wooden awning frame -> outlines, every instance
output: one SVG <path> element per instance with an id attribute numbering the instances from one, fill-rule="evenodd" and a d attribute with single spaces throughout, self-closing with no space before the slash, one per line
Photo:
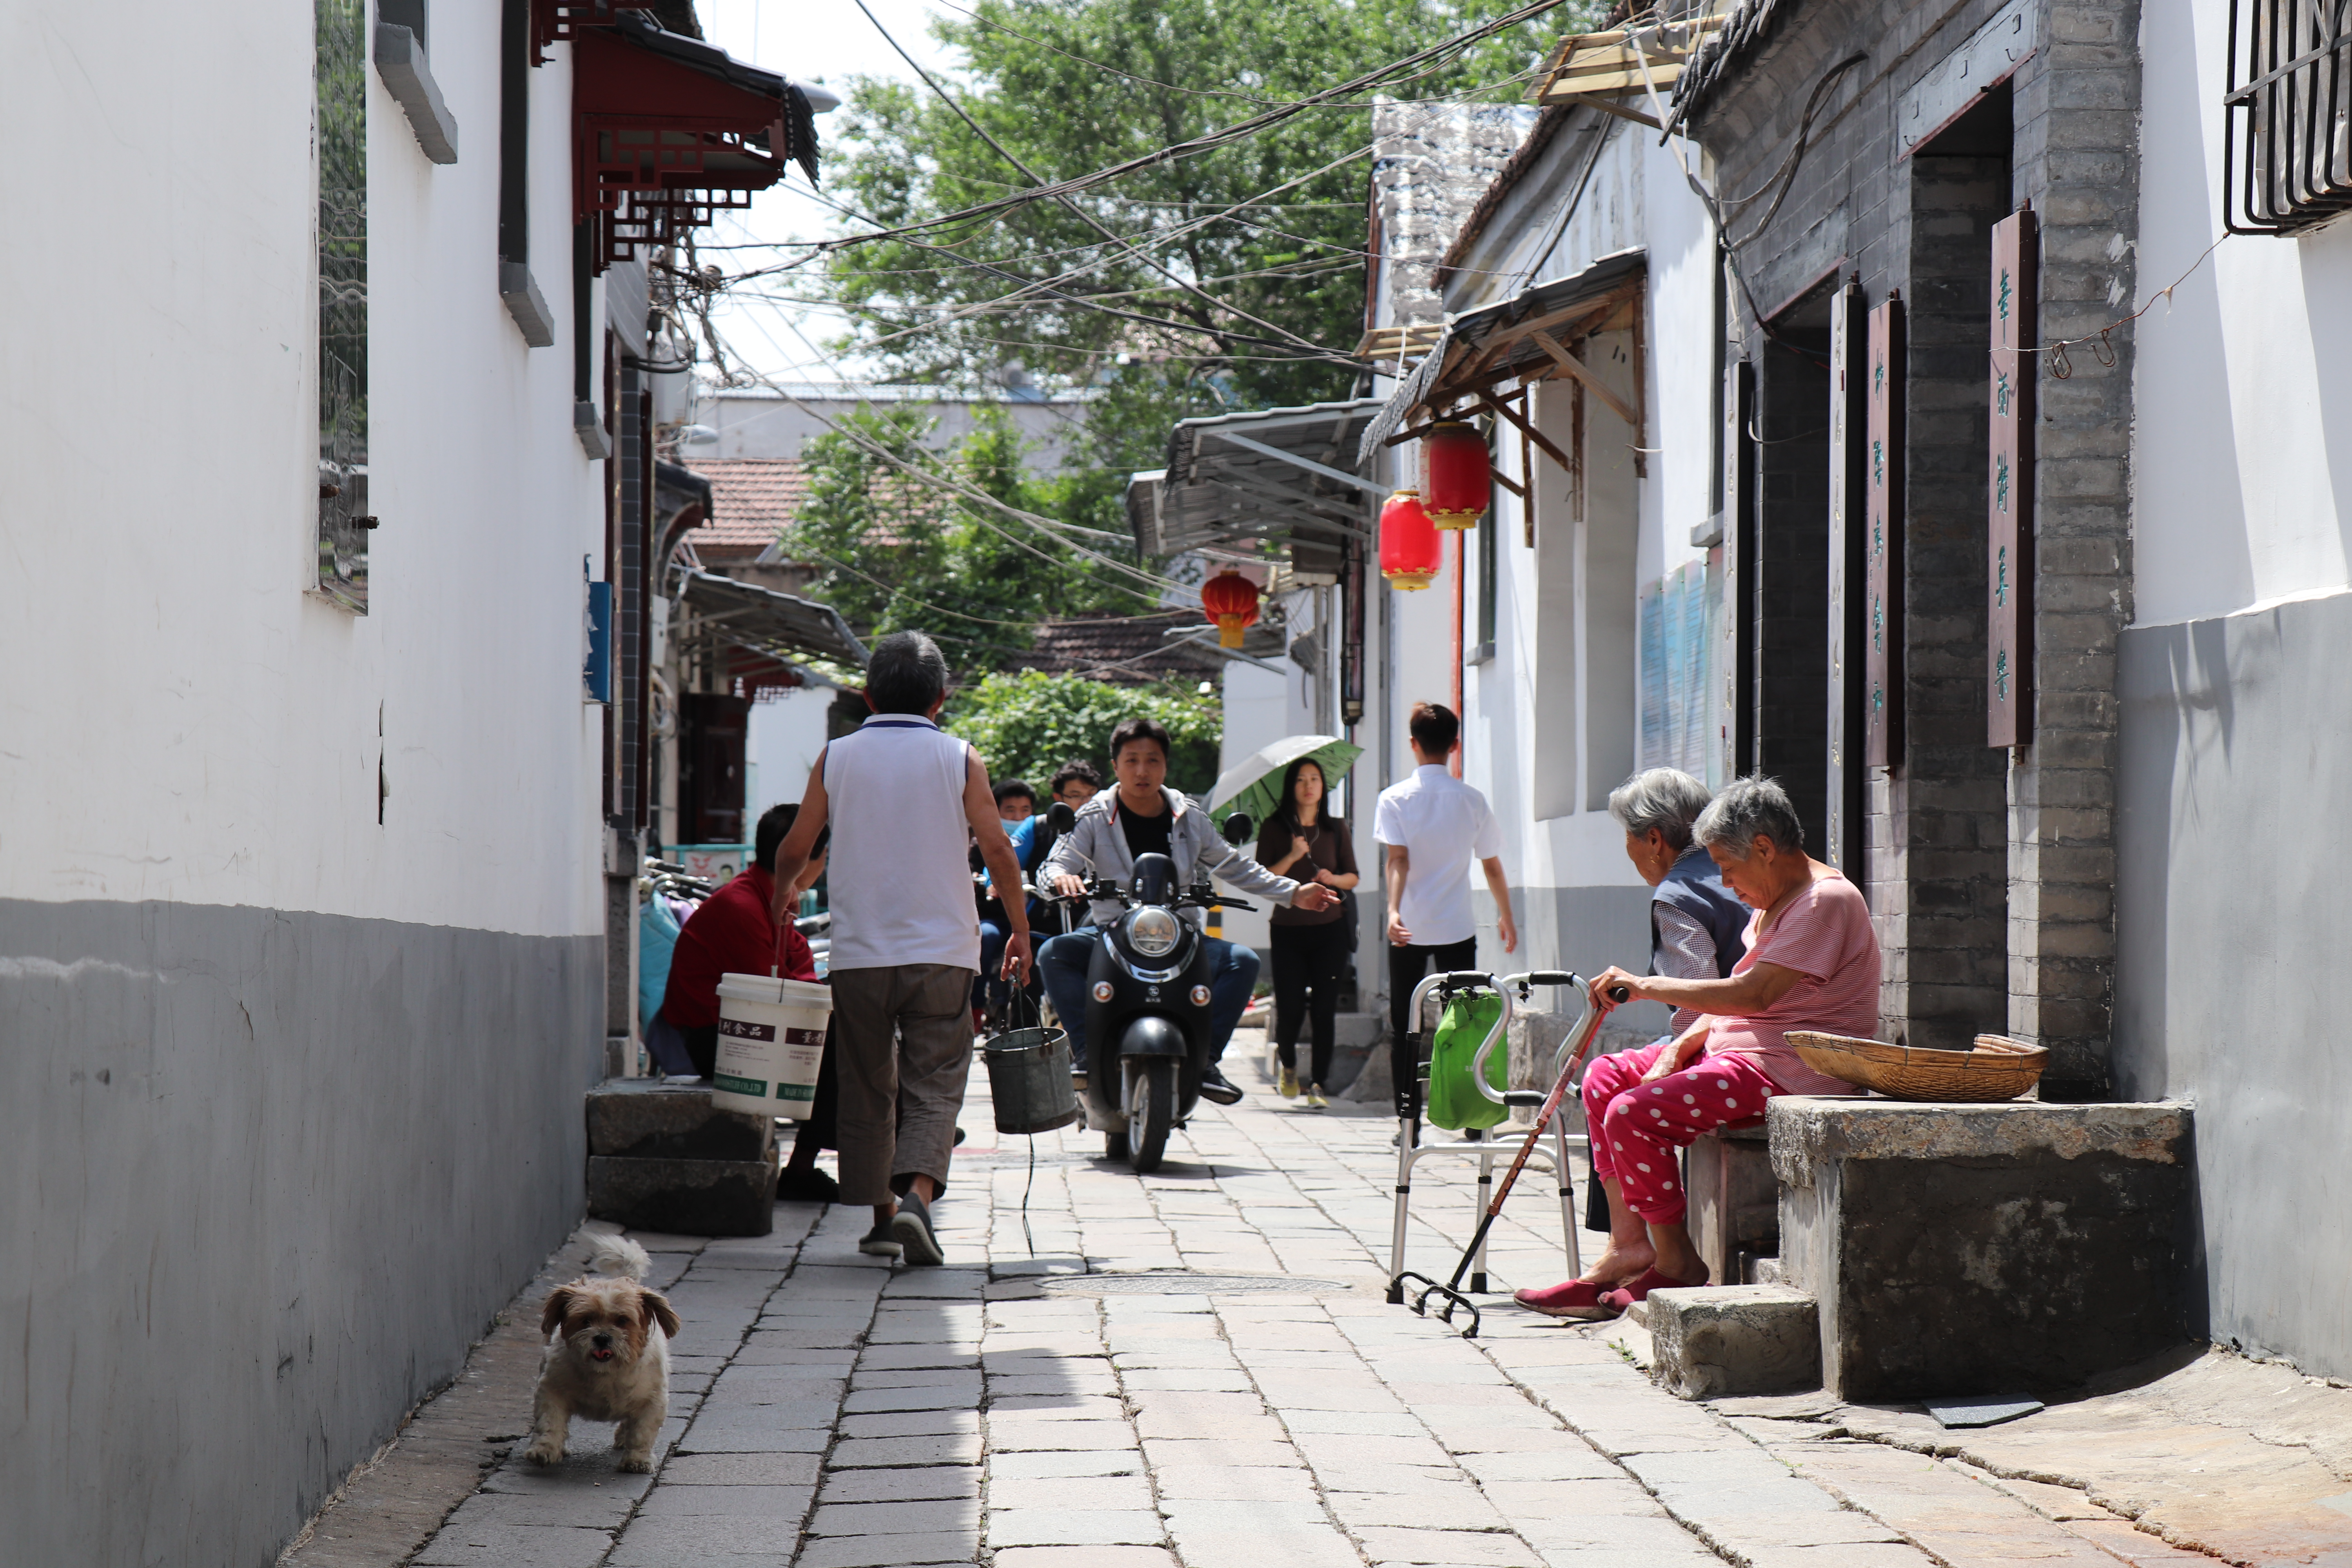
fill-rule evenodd
<path id="1" fill-rule="evenodd" d="M 1528 289 L 1513 300 L 1459 316 L 1368 428 L 1359 455 L 1367 461 L 1378 448 L 1420 438 L 1442 419 L 1484 414 L 1501 420 L 1572 474 L 1578 462 L 1535 427 L 1528 406 L 1527 388 L 1544 380 L 1570 379 L 1633 429 L 1637 473 L 1645 473 L 1646 407 L 1644 333 L 1646 264 L 1644 252 L 1634 248 L 1600 259 L 1574 278 Z M 1632 331 L 1634 386 L 1631 402 L 1601 381 L 1576 350 L 1597 332 Z"/>
<path id="2" fill-rule="evenodd" d="M 1661 130 L 1657 118 L 1630 105 L 1645 100 L 1652 86 L 1663 93 L 1680 79 L 1699 46 L 1727 24 L 1730 0 L 1702 0 L 1685 16 L 1661 19 L 1649 11 L 1647 25 L 1566 37 L 1542 67 L 1531 99 L 1542 106 L 1586 105 L 1606 113 Z"/>

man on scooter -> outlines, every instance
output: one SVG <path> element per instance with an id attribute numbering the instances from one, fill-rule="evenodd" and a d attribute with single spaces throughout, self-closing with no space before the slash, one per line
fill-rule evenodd
<path id="1" fill-rule="evenodd" d="M 1134 862 L 1144 853 L 1160 853 L 1175 863 L 1180 886 L 1189 887 L 1213 873 L 1246 893 L 1311 911 L 1331 907 L 1339 896 L 1327 888 L 1275 875 L 1218 837 L 1206 813 L 1164 784 L 1171 743 L 1166 731 L 1150 719 L 1124 721 L 1113 732 L 1109 746 L 1117 786 L 1090 800 L 1077 814 L 1076 826 L 1056 843 L 1039 879 L 1061 897 L 1084 897 L 1088 876 L 1124 886 L 1131 882 Z M 1038 968 L 1069 1038 L 1074 1068 L 1086 1071 L 1084 1028 L 1088 970 L 1099 934 L 1086 929 L 1053 938 L 1038 950 Z M 1211 1029 L 1220 1055 L 1251 999 L 1260 963 L 1255 951 L 1216 939 L 1205 939 L 1213 966 Z M 1213 1065 L 1202 1076 L 1200 1093 L 1217 1104 L 1234 1104 L 1243 1094 Z M 1098 923 L 1115 922 L 1120 909 L 1116 900 L 1097 900 L 1093 912 Z M 1189 911 L 1198 924 L 1202 913 Z"/>

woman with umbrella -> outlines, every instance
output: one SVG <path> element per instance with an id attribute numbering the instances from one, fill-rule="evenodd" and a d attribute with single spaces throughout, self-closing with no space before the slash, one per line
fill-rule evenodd
<path id="1" fill-rule="evenodd" d="M 1323 1084 L 1332 1066 L 1338 992 L 1344 980 L 1352 932 L 1343 916 L 1343 904 L 1322 910 L 1279 906 L 1269 911 L 1279 1092 L 1287 1100 L 1300 1094 L 1296 1049 L 1303 1017 L 1311 1019 L 1312 1049 L 1306 1092 L 1309 1108 L 1325 1109 Z M 1323 809 L 1328 788 L 1322 763 L 1310 755 L 1293 760 L 1284 773 L 1279 800 L 1263 824 L 1255 857 L 1269 871 L 1344 892 L 1356 887 L 1359 875 L 1347 825 Z"/>

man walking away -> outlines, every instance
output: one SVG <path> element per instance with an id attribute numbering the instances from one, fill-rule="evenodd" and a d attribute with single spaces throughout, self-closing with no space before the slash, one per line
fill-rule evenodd
<path id="1" fill-rule="evenodd" d="M 870 657 L 866 697 L 872 714 L 858 730 L 829 743 L 813 773 L 802 809 L 777 853 L 776 884 L 790 886 L 824 828 L 831 826 L 833 1038 L 839 1053 L 838 1166 L 842 1202 L 871 1204 L 876 1220 L 860 1250 L 928 1265 L 943 1262 L 929 1208 L 944 1188 L 972 1050 L 969 1000 L 981 943 L 965 849 L 973 837 L 999 886 L 1017 886 L 1020 876 L 982 764 L 968 745 L 940 731 L 935 720 L 948 695 L 948 668 L 937 646 L 921 633 L 898 632 L 880 639 Z M 1026 913 L 1010 902 L 1003 973 L 1018 984 L 1030 970 Z"/>
<path id="2" fill-rule="evenodd" d="M 1423 701 L 1413 708 L 1408 726 L 1416 773 L 1381 793 L 1377 805 L 1374 838 L 1384 847 L 1392 1032 L 1391 1069 L 1401 1114 L 1408 1114 L 1420 1066 L 1410 1036 L 1421 1021 L 1409 1016 L 1412 992 L 1433 964 L 1440 973 L 1475 968 L 1476 961 L 1475 926 L 1468 879 L 1472 858 L 1477 858 L 1497 907 L 1499 933 L 1506 954 L 1516 951 L 1517 936 L 1507 879 L 1500 862 L 1500 829 L 1483 794 L 1451 775 L 1446 763 L 1459 739 L 1459 720 L 1449 708 Z"/>

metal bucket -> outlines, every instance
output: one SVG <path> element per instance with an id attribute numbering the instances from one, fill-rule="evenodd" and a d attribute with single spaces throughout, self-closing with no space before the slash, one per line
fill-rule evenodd
<path id="1" fill-rule="evenodd" d="M 1002 1133 L 1026 1134 L 1055 1131 L 1076 1121 L 1079 1113 L 1073 1084 L 1071 1056 L 1066 1035 L 1059 1028 L 1031 1027 L 1003 1032 L 983 1041 L 983 1058 L 988 1070 L 997 1130 Z"/>

